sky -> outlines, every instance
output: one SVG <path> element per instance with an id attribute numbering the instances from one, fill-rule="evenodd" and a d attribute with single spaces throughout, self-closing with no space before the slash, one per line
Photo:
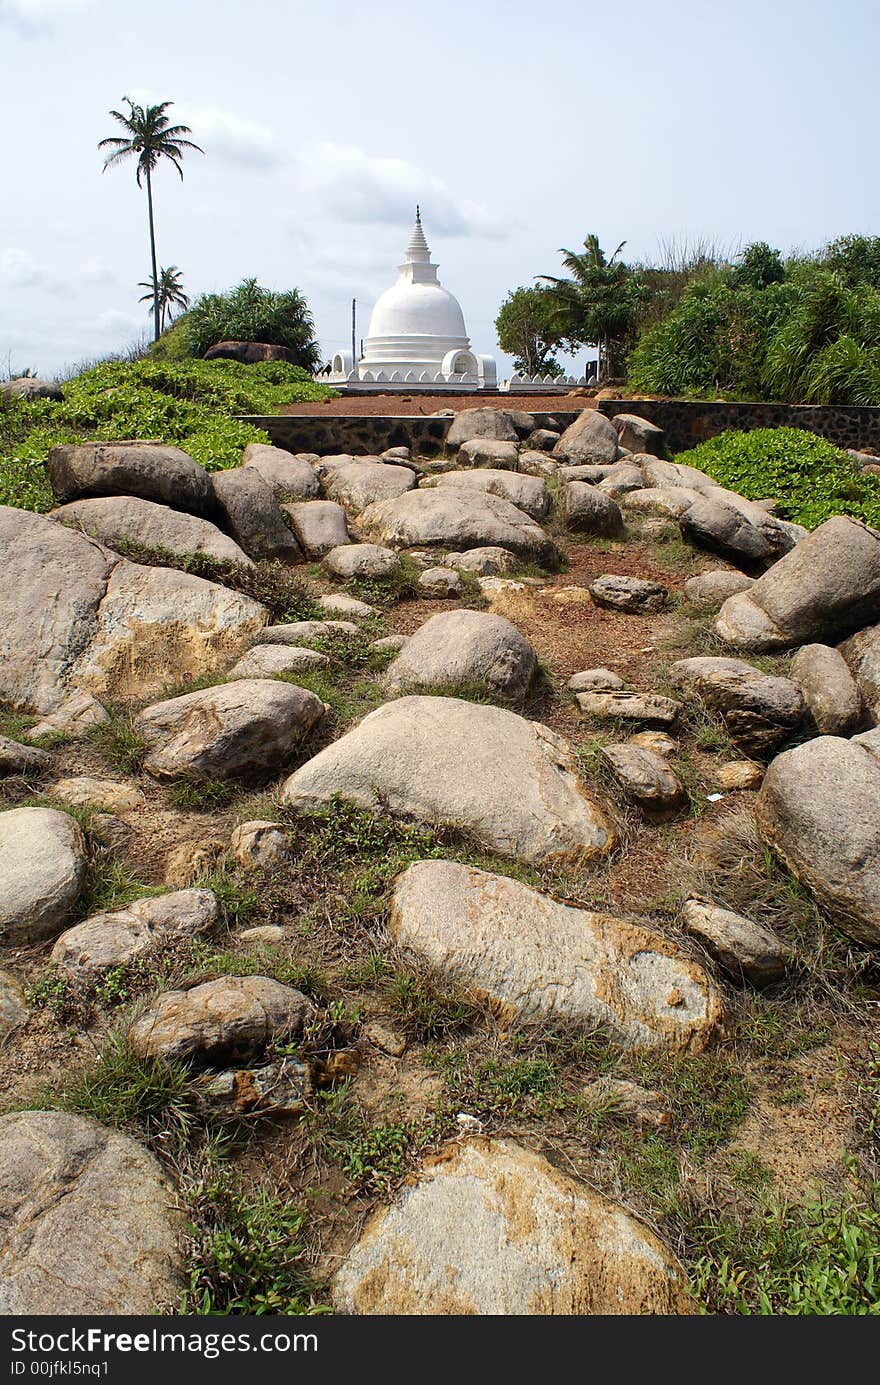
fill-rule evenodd
<path id="1" fill-rule="evenodd" d="M 579 248 L 592 231 L 609 250 L 626 241 L 626 260 L 651 259 L 664 241 L 708 237 L 731 248 L 761 239 L 783 250 L 813 248 L 846 231 L 880 235 L 880 201 L 872 69 L 880 31 L 880 7 L 868 0 L 744 0 L 722 7 L 708 0 L 553 1 L 448 0 L 431 6 L 417 0 L 149 0 L 0 0 L 0 102 L 6 134 L 0 166 L 0 373 L 29 368 L 45 375 L 128 346 L 150 328 L 138 283 L 150 276 L 146 199 L 135 183 L 134 162 L 103 172 L 98 140 L 118 132 L 108 112 L 123 100 L 174 101 L 169 116 L 189 125 L 205 153 L 186 156 L 183 183 L 168 164 L 154 178 L 159 263 L 179 266 L 188 295 L 226 290 L 245 277 L 306 294 L 326 358 L 350 342 L 351 298 L 358 299 L 358 336 L 366 337 L 371 304 L 394 281 L 418 203 L 441 281 L 462 303 L 473 350 L 499 355 L 493 321 L 508 290 L 560 271 L 559 247 Z"/>

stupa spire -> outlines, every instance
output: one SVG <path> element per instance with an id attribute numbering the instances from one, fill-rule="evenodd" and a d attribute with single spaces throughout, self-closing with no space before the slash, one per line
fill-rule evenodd
<path id="1" fill-rule="evenodd" d="M 416 220 L 405 255 L 405 263 L 430 263 L 430 251 L 423 230 L 420 215 L 420 207 L 416 205 Z"/>

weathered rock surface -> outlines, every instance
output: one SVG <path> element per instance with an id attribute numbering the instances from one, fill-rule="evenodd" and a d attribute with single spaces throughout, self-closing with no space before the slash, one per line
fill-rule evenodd
<path id="1" fill-rule="evenodd" d="M 765 766 L 748 760 L 738 760 L 721 763 L 714 771 L 714 785 L 722 791 L 751 791 L 760 788 L 765 772 Z"/>
<path id="2" fill-rule="evenodd" d="M 490 439 L 482 439 L 476 438 L 465 441 L 459 448 L 456 460 L 459 467 L 488 468 L 516 471 L 519 465 L 519 448 L 517 443 Z"/>
<path id="3" fill-rule="evenodd" d="M 461 688 L 477 685 L 502 697 L 514 699 L 524 695 L 537 672 L 537 655 L 529 642 L 512 623 L 500 616 L 464 609 L 432 615 L 410 638 L 404 648 L 385 673 L 385 683 L 392 692 L 438 687 Z"/>
<path id="4" fill-rule="evenodd" d="M 282 824 L 264 820 L 253 820 L 241 824 L 233 831 L 230 841 L 230 849 L 235 860 L 247 869 L 273 870 L 287 863 L 291 858 L 290 838 Z"/>
<path id="5" fill-rule="evenodd" d="M 389 926 L 399 948 L 523 1020 L 604 1027 L 615 1041 L 625 1046 L 662 1046 L 684 1051 L 702 1051 L 721 1017 L 721 1001 L 705 972 L 665 939 L 642 926 L 567 906 L 519 882 L 450 861 L 422 861 L 409 866 L 394 883 Z"/>
<path id="6" fill-rule="evenodd" d="M 668 597 L 668 590 L 658 583 L 634 577 L 609 574 L 602 574 L 589 585 L 589 592 L 595 604 L 601 607 L 634 614 L 653 614 L 662 610 Z"/>
<path id="7" fill-rule="evenodd" d="M 664 431 L 656 425 L 639 415 L 623 413 L 615 414 L 611 421 L 617 433 L 619 445 L 635 454 L 651 454 L 657 457 L 662 457 L 664 449 Z"/>
<path id="8" fill-rule="evenodd" d="M 524 559 L 554 568 L 558 565 L 558 553 L 548 535 L 525 513 L 503 498 L 489 494 L 466 492 L 459 488 L 451 487 L 444 489 L 417 489 L 393 500 L 369 506 L 360 516 L 360 525 L 365 532 L 371 532 L 390 546 L 400 548 L 434 545 L 457 549 L 484 546 L 500 546 L 508 549 Z"/>
<path id="9" fill-rule="evenodd" d="M 267 644 L 254 645 L 226 674 L 227 680 L 272 678 L 282 674 L 293 674 L 329 666 L 331 661 L 327 655 L 314 650 L 281 644 Z"/>
<path id="10" fill-rule="evenodd" d="M 508 500 L 520 510 L 539 521 L 546 517 L 550 509 L 550 494 L 544 481 L 539 478 L 514 472 L 487 467 L 470 471 L 452 471 L 423 480 L 422 487 L 455 488 L 467 490 L 481 490 Z"/>
<path id="11" fill-rule="evenodd" d="M 561 461 L 578 464 L 611 464 L 617 460 L 619 441 L 615 428 L 606 417 L 592 409 L 585 409 L 571 425 L 563 432 L 552 453 L 553 457 Z"/>
<path id="12" fill-rule="evenodd" d="M 801 690 L 789 679 L 765 674 L 742 660 L 712 657 L 697 657 L 674 662 L 669 671 L 669 677 L 675 684 L 695 692 L 707 707 L 721 716 L 734 743 L 748 754 L 764 754 L 772 751 L 787 739 L 804 718 L 806 707 Z"/>
<path id="13" fill-rule="evenodd" d="M 402 1188 L 394 1203 L 375 1212 L 335 1276 L 333 1295 L 337 1312 L 362 1315 L 531 1315 L 682 1314 L 690 1312 L 680 1268 L 656 1236 L 622 1209 L 554 1168 L 544 1158 L 513 1143 L 478 1139 L 447 1150 L 424 1163 L 417 1181 Z"/>
<path id="14" fill-rule="evenodd" d="M 612 671 L 604 668 L 598 668 L 578 672 L 570 678 L 567 685 L 570 690 L 576 693 L 585 691 L 604 690 L 620 690 L 624 688 L 624 683 L 620 676 Z"/>
<path id="15" fill-rule="evenodd" d="M 539 428 L 532 431 L 528 436 L 526 440 L 528 448 L 544 452 L 551 452 L 561 436 L 559 432 L 551 429 Z"/>
<path id="16" fill-rule="evenodd" d="M 683 537 L 695 545 L 740 564 L 759 569 L 775 561 L 783 550 L 777 542 L 765 532 L 766 526 L 757 525 L 718 495 L 698 495 L 677 518 Z"/>
<path id="17" fill-rule="evenodd" d="M 573 531 L 613 537 L 623 537 L 626 531 L 620 508 L 615 499 L 595 486 L 581 481 L 571 481 L 565 485 L 563 493 L 563 510 L 567 527 Z"/>
<path id="18" fill-rule="evenodd" d="M 753 587 L 726 600 L 715 623 L 718 635 L 733 646 L 758 650 L 781 649 L 810 641 L 838 642 L 853 631 L 880 618 L 880 534 L 855 519 L 837 515 L 818 527 L 757 580 Z"/>
<path id="19" fill-rule="evenodd" d="M 365 543 L 350 543 L 329 551 L 322 560 L 325 567 L 331 574 L 341 579 L 360 578 L 384 580 L 394 576 L 399 572 L 401 565 L 400 558 L 393 550 L 378 545 Z"/>
<path id="20" fill-rule="evenodd" d="M 463 443 L 474 438 L 487 438 L 516 443 L 518 439 L 518 433 L 507 411 L 486 408 L 459 411 L 454 416 L 446 437 L 446 446 L 452 452 Z"/>
<path id="21" fill-rule="evenodd" d="M 0 942 L 25 944 L 51 937 L 64 927 L 78 899 L 86 875 L 86 848 L 82 833 L 74 819 L 62 811 L 35 807 L 19 807 L 0 812 Z"/>
<path id="22" fill-rule="evenodd" d="M 292 806 L 305 810 L 324 805 L 336 795 L 370 811 L 385 812 L 434 824 L 454 822 L 499 853 L 530 862 L 583 858 L 612 849 L 616 833 L 605 809 L 592 799 L 578 778 L 576 762 L 568 744 L 551 730 L 507 710 L 446 697 L 410 696 L 388 703 L 368 715 L 359 724 L 296 771 L 285 783 L 281 797 Z"/>
<path id="23" fill-rule="evenodd" d="M 135 1052 L 143 1057 L 160 1057 L 174 1061 L 190 1061 L 215 1064 L 255 1056 L 271 1041 L 300 1033 L 314 1009 L 301 992 L 264 976 L 228 977 L 204 983 L 186 991 L 169 991 L 159 996 L 130 1029 L 129 1036 Z"/>
<path id="24" fill-rule="evenodd" d="M 684 593 L 689 603 L 703 611 L 717 611 L 728 597 L 747 590 L 754 585 L 755 579 L 744 574 L 728 569 L 717 569 L 688 578 L 684 585 Z"/>
<path id="25" fill-rule="evenodd" d="M 840 652 L 855 681 L 861 698 L 870 720 L 875 724 L 880 723 L 880 624 L 876 624 L 858 632 L 840 646 Z"/>
<path id="26" fill-rule="evenodd" d="M 60 504 L 84 498 L 115 496 L 131 496 L 154 502 L 196 515 L 211 515 L 214 499 L 209 474 L 180 448 L 155 443 L 133 442 L 66 444 L 52 447 L 45 465 L 54 496 Z"/>
<path id="27" fill-rule="evenodd" d="M 178 1239 L 183 1227 L 176 1193 L 153 1156 L 133 1139 L 86 1119 L 60 1111 L 24 1111 L 0 1117 L 0 1314 L 7 1316 L 149 1315 L 164 1303 L 177 1303 L 182 1285 L 183 1269 Z"/>
<path id="28" fill-rule="evenodd" d="M 68 804 L 96 811 L 123 815 L 131 812 L 142 806 L 145 801 L 142 791 L 133 782 L 124 782 L 88 776 L 74 776 L 55 781 L 48 790 L 52 797 Z"/>
<path id="29" fill-rule="evenodd" d="M 290 519 L 291 525 L 299 545 L 309 559 L 320 558 L 332 550 L 349 542 L 349 537 L 344 508 L 332 500 L 314 500 L 301 503 L 282 505 L 283 509 Z"/>
<path id="30" fill-rule="evenodd" d="M 671 725 L 683 709 L 680 701 L 657 694 L 633 692 L 608 688 L 601 690 L 576 692 L 576 700 L 581 711 L 597 719 L 610 720 L 616 719 L 652 724 Z"/>
<path id="31" fill-rule="evenodd" d="M 52 949 L 50 960 L 72 971 L 88 973 L 127 963 L 150 948 L 173 936 L 194 936 L 206 932 L 219 921 L 220 907 L 216 895 L 210 889 L 189 889 L 134 901 L 121 910 L 94 915 L 62 933 Z"/>
<path id="32" fill-rule="evenodd" d="M 24 745 L 5 736 L 0 736 L 0 776 L 11 775 L 36 776 L 46 772 L 53 762 L 52 755 L 35 747 Z"/>
<path id="33" fill-rule="evenodd" d="M 324 705 L 313 693 L 289 683 L 268 679 L 238 679 L 231 683 L 208 688 L 147 707 L 136 719 L 136 728 L 149 746 L 143 767 L 157 778 L 203 780 L 216 777 L 225 779 L 275 769 L 289 759 L 297 745 L 323 715 Z"/>
<path id="34" fill-rule="evenodd" d="M 420 593 L 424 596 L 430 598 L 454 598 L 460 596 L 464 589 L 464 585 L 459 571 L 441 566 L 426 568 L 419 576 L 417 585 Z"/>
<path id="35" fill-rule="evenodd" d="M 109 721 L 109 715 L 104 707 L 90 694 L 80 690 L 63 699 L 54 712 L 43 718 L 31 728 L 28 734 L 33 739 L 54 735 L 61 735 L 66 738 L 75 739 L 83 736 L 92 727 Z"/>
<path id="36" fill-rule="evenodd" d="M 0 971 L 0 1042 L 26 1022 L 29 1013 L 24 991 L 16 978 L 6 971 Z"/>
<path id="37" fill-rule="evenodd" d="M 214 493 L 227 525 L 240 547 L 253 559 L 294 563 L 302 561 L 302 552 L 280 509 L 272 487 L 254 466 L 217 472 L 212 478 Z"/>
<path id="38" fill-rule="evenodd" d="M 240 546 L 209 521 L 136 497 L 119 496 L 79 500 L 52 510 L 53 518 L 98 540 L 112 548 L 118 548 L 126 543 L 138 544 L 157 553 L 169 553 L 180 558 L 201 553 L 220 562 L 250 564 L 250 559 Z"/>
<path id="39" fill-rule="evenodd" d="M 320 496 L 320 486 L 318 478 L 307 455 L 291 453 L 284 449 L 265 444 L 249 443 L 242 454 L 241 468 L 255 470 L 271 488 L 277 502 L 295 502 L 316 499 Z"/>
<path id="40" fill-rule="evenodd" d="M 410 467 L 368 459 L 354 459 L 333 467 L 324 474 L 323 482 L 326 493 L 356 515 L 372 503 L 393 498 L 415 487 L 416 483 L 416 474 Z"/>
<path id="41" fill-rule="evenodd" d="M 664 817 L 677 813 L 688 805 L 688 796 L 681 782 L 667 764 L 662 754 L 648 747 L 627 743 L 604 745 L 601 754 L 610 766 L 626 796 L 651 817 Z"/>
<path id="42" fill-rule="evenodd" d="M 823 735 L 778 755 L 770 764 L 757 800 L 758 823 L 763 839 L 849 936 L 872 947 L 880 944 L 880 760 L 858 741 Z"/>
<path id="43" fill-rule="evenodd" d="M 358 628 L 352 621 L 336 620 L 306 620 L 285 624 L 264 626 L 257 637 L 258 644 L 308 645 L 313 642 L 337 635 L 354 636 L 359 634 Z"/>
<path id="44" fill-rule="evenodd" d="M 480 576 L 492 576 L 501 575 L 513 571 L 517 565 L 514 555 L 507 550 L 497 546 L 485 546 L 468 549 L 462 552 L 450 552 L 445 556 L 444 565 L 459 571 L 471 571 Z"/>
<path id="45" fill-rule="evenodd" d="M 736 981 L 746 980 L 759 987 L 779 980 L 784 974 L 790 959 L 790 952 L 779 936 L 768 927 L 702 898 L 694 897 L 686 900 L 682 908 L 682 920 L 686 928 L 703 942 L 725 971 Z"/>
<path id="46" fill-rule="evenodd" d="M 334 616 L 350 617 L 353 621 L 381 614 L 378 608 L 360 600 L 342 593 L 330 593 L 318 597 L 316 603 L 323 613 Z"/>
<path id="47" fill-rule="evenodd" d="M 836 649 L 820 644 L 811 644 L 800 647 L 791 664 L 792 679 L 801 690 L 813 721 L 820 734 L 829 735 L 849 736 L 858 730 L 863 716 L 860 691 L 842 654 Z"/>
<path id="48" fill-rule="evenodd" d="M 598 489 L 603 493 L 619 499 L 623 495 L 635 492 L 645 488 L 645 482 L 639 466 L 631 460 L 627 459 L 618 462 L 609 469 L 607 474 L 598 484 Z"/>
<path id="49" fill-rule="evenodd" d="M 29 375 L 15 378 L 0 384 L 0 398 L 27 401 L 37 399 L 49 399 L 59 402 L 63 400 L 63 392 L 60 386 L 54 381 L 43 380 L 38 377 Z"/>

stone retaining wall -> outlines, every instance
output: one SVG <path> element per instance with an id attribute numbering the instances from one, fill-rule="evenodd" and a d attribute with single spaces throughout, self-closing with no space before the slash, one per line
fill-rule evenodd
<path id="1" fill-rule="evenodd" d="M 880 407 L 791 405 L 759 402 L 702 402 L 669 400 L 611 399 L 597 401 L 597 409 L 610 418 L 619 413 L 633 413 L 644 417 L 664 430 L 667 451 L 671 454 L 687 450 L 708 438 L 729 430 L 748 430 L 786 426 L 814 432 L 842 449 L 851 448 L 880 455 Z"/>
<path id="2" fill-rule="evenodd" d="M 364 415 L 359 416 L 275 415 L 271 416 L 243 416 L 243 420 L 267 432 L 273 444 L 293 452 L 309 452 L 325 455 L 348 453 L 355 455 L 376 455 L 391 447 L 408 445 L 415 455 L 436 456 L 444 451 L 446 436 L 452 419 L 447 417 Z M 574 420 L 580 410 L 554 411 L 553 417 L 564 427 Z M 549 416 L 545 413 L 535 413 L 536 427 L 546 426 Z M 517 401 L 516 407 L 522 407 L 523 401 Z"/>

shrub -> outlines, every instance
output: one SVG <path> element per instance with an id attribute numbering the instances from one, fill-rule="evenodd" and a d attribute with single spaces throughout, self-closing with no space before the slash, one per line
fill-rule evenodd
<path id="1" fill-rule="evenodd" d="M 288 348 L 296 354 L 296 363 L 312 372 L 320 363 L 319 347 L 314 338 L 314 322 L 305 299 L 296 288 L 282 293 L 261 287 L 254 278 L 244 280 L 228 293 L 205 295 L 198 299 L 186 316 L 186 335 L 191 354 L 198 356 L 220 341 L 229 339 L 268 343 Z"/>
<path id="2" fill-rule="evenodd" d="M 835 514 L 848 514 L 880 527 L 880 478 L 858 471 L 847 455 L 813 433 L 791 428 L 725 432 L 676 457 L 676 461 L 699 468 L 723 485 L 750 499 L 777 498 L 781 515 L 811 529 Z"/>

